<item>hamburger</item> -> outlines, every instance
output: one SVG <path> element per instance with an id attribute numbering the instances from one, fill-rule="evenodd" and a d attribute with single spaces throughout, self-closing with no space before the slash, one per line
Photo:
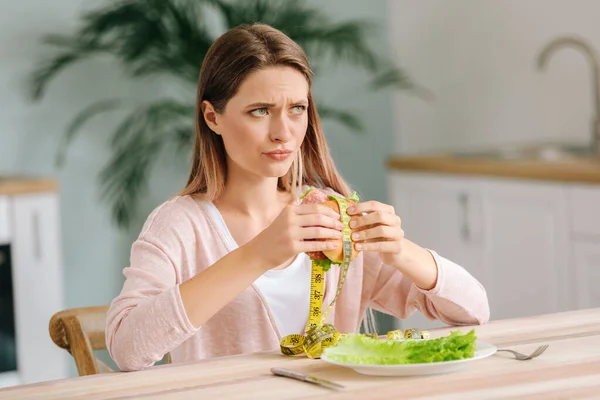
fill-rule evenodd
<path id="1" fill-rule="evenodd" d="M 337 239 L 314 239 L 317 240 L 336 240 L 340 242 L 340 244 L 337 248 L 329 250 L 312 252 L 306 252 L 309 258 L 322 267 L 324 271 L 330 270 L 331 264 L 335 264 L 342 265 L 344 258 L 342 240 L 341 238 Z M 309 188 L 301 197 L 301 204 L 319 204 L 333 209 L 335 212 L 340 213 L 339 205 L 337 200 L 339 197 L 329 194 L 317 189 Z M 353 193 L 350 197 L 346 198 L 349 207 L 358 202 L 359 200 L 357 194 Z M 358 253 L 352 244 L 352 253 L 350 259 L 353 260 L 359 252 Z"/>

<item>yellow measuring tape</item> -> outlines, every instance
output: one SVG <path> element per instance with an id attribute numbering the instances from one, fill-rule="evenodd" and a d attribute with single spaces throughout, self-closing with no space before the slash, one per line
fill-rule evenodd
<path id="1" fill-rule="evenodd" d="M 351 230 L 349 226 L 350 217 L 347 213 L 348 203 L 346 199 L 336 197 L 343 225 L 342 232 L 343 254 L 343 261 L 341 265 L 342 273 L 334 298 L 323 314 L 322 311 L 322 304 L 324 292 L 324 281 L 325 273 L 322 266 L 312 261 L 310 288 L 310 305 L 308 319 L 305 329 L 305 335 L 297 334 L 287 335 L 280 340 L 280 349 L 283 354 L 292 356 L 304 353 L 310 358 L 319 358 L 325 348 L 336 345 L 342 336 L 333 325 L 323 323 L 336 301 L 342 289 L 351 260 L 352 251 Z M 411 329 L 404 333 L 400 330 L 390 331 L 387 335 L 389 340 L 400 340 L 412 338 L 429 338 L 428 332 Z M 376 334 L 371 334 L 374 338 L 378 338 Z"/>
<path id="2" fill-rule="evenodd" d="M 342 233 L 343 250 L 342 275 L 334 298 L 326 311 L 322 314 L 322 303 L 324 291 L 324 269 L 313 261 L 311 271 L 310 294 L 310 304 L 308 320 L 305 329 L 305 335 L 295 334 L 284 336 L 280 342 L 280 347 L 283 354 L 288 355 L 296 355 L 304 352 L 310 358 L 319 358 L 324 348 L 335 345 L 341 336 L 333 325 L 324 323 L 329 312 L 335 303 L 342 289 L 351 259 L 352 251 L 351 232 L 349 225 L 350 218 L 347 213 L 348 203 L 346 199 L 336 198 L 340 210 L 341 220 L 343 224 Z"/>

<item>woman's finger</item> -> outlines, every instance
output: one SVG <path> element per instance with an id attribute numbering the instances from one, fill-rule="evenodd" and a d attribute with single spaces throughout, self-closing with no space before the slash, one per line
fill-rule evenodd
<path id="1" fill-rule="evenodd" d="M 400 217 L 394 214 L 389 214 L 391 213 L 377 211 L 366 215 L 353 216 L 350 221 L 350 227 L 353 229 L 358 229 L 366 226 L 373 225 L 378 225 L 382 224 L 390 226 L 400 226 L 401 222 Z"/>
<path id="2" fill-rule="evenodd" d="M 364 213 L 383 212 L 391 214 L 395 214 L 395 210 L 394 210 L 393 206 L 382 203 L 377 201 L 373 200 L 355 204 L 348 209 L 348 215 L 360 215 Z"/>
<path id="3" fill-rule="evenodd" d="M 396 227 L 392 227 L 384 225 L 380 225 L 372 228 L 354 232 L 352 234 L 352 240 L 356 242 L 357 241 L 368 241 L 376 239 L 391 240 L 398 240 L 402 239 L 403 235 L 402 229 Z"/>
<path id="4" fill-rule="evenodd" d="M 336 248 L 340 246 L 340 241 L 333 241 L 329 240 L 327 241 L 303 241 L 298 244 L 297 252 L 302 252 L 306 253 L 322 251 L 331 250 Z"/>
<path id="5" fill-rule="evenodd" d="M 297 238 L 301 240 L 320 239 L 338 239 L 342 238 L 342 233 L 340 230 L 321 227 L 307 227 L 298 229 L 298 234 Z"/>
<path id="6" fill-rule="evenodd" d="M 332 217 L 328 215 L 320 214 L 307 214 L 298 216 L 298 225 L 303 226 L 301 227 L 318 226 L 340 230 L 343 228 L 343 223 L 339 219 Z"/>

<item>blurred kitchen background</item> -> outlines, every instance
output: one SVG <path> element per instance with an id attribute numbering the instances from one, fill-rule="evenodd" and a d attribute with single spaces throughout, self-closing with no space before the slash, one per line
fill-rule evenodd
<path id="1" fill-rule="evenodd" d="M 329 0 L 301 3 L 329 21 L 322 26 L 339 34 L 324 36 L 332 51 L 311 58 L 316 67 L 314 91 L 322 111 L 326 136 L 342 174 L 365 199 L 374 199 L 393 204 L 401 215 L 407 237 L 464 266 L 485 285 L 490 297 L 492 320 L 600 306 L 600 167 L 598 151 L 600 97 L 598 55 L 600 48 L 600 2 L 593 0 L 388 0 Z M 189 139 L 187 105 L 193 105 L 195 81 L 179 78 L 197 75 L 200 65 L 177 76 L 156 74 L 134 79 L 118 58 L 103 54 L 74 63 L 50 78 L 38 100 L 31 99 L 31 74 L 65 50 L 40 41 L 48 34 L 73 35 L 81 25 L 82 12 L 108 6 L 109 0 L 0 1 L 0 386 L 78 375 L 70 355 L 52 342 L 47 328 L 51 315 L 62 309 L 108 304 L 120 291 L 131 245 L 150 211 L 184 186 L 188 172 L 188 152 L 176 149 Z M 106 171 L 117 153 L 111 142 L 116 129 L 138 107 L 167 98 L 178 101 L 149 114 L 167 132 L 177 132 L 160 153 L 153 153 L 149 126 L 136 142 L 120 141 L 136 151 Z M 95 102 L 119 98 L 120 102 L 115 111 L 100 113 L 81 125 L 64 153 L 60 153 L 66 131 L 78 113 Z M 416 315 L 403 322 L 379 315 L 381 333 L 394 328 L 439 326 Z M 212 39 L 223 31 L 226 18 L 217 8 L 201 5 Z M 364 35 L 352 36 L 353 30 L 332 30 L 340 24 L 355 20 L 374 23 Z M 381 69 L 373 72 L 357 63 L 372 52 L 381 60 Z M 146 184 L 134 204 L 126 194 Z M 115 185 L 107 198 L 102 173 Z M 273 7 L 284 2 L 247 1 Z M 149 162 L 148 174 L 134 168 Z M 387 61 L 394 62 L 398 69 L 389 73 Z M 149 67 L 151 56 L 135 66 Z M 65 157 L 60 168 L 56 163 L 59 153 Z M 115 198 L 122 206 L 115 214 Z M 374 79 L 384 87 L 372 88 Z"/>

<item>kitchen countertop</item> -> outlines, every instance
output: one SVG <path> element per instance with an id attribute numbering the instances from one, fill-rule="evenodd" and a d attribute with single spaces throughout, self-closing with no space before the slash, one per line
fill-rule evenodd
<path id="1" fill-rule="evenodd" d="M 0 176 L 0 195 L 10 195 L 40 192 L 54 191 L 58 189 L 58 183 L 56 180 L 45 178 L 22 177 Z"/>
<path id="2" fill-rule="evenodd" d="M 349 369 L 300 356 L 290 357 L 274 352 L 260 353 L 218 358 L 206 361 L 155 366 L 139 372 L 120 372 L 80 377 L 4 389 L 0 389 L 0 399 L 90 399 L 142 398 L 153 399 L 319 399 L 409 399 L 413 398 L 444 399 L 457 398 L 466 399 L 583 398 L 591 398 L 600 394 L 600 308 L 495 321 L 475 328 L 479 340 L 504 348 L 509 348 L 528 354 L 542 344 L 551 346 L 540 357 L 527 361 L 518 361 L 505 352 L 471 363 L 465 363 L 463 369 L 447 374 L 407 377 L 380 377 L 361 375 Z M 270 368 L 276 366 L 310 374 L 342 384 L 346 387 L 338 392 L 308 383 L 270 375 Z M 454 327 L 430 330 L 433 338 L 448 334 Z M 471 327 L 461 327 L 465 333 Z"/>
<path id="3" fill-rule="evenodd" d="M 392 171 L 404 171 L 483 176 L 488 176 L 562 182 L 574 182 L 595 184 L 600 183 L 600 158 L 571 158 L 554 161 L 534 160 L 497 160 L 489 158 L 463 157 L 441 154 L 434 154 L 430 155 L 420 155 L 394 156 L 388 159 L 387 164 L 388 169 Z"/>

